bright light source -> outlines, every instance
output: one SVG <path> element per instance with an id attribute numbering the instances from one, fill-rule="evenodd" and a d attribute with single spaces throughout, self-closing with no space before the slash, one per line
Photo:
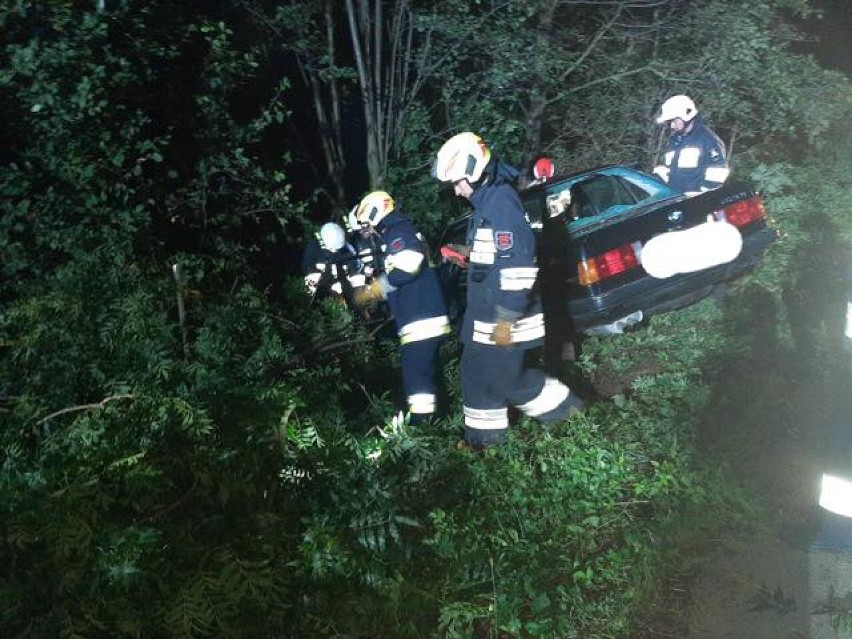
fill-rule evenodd
<path id="1" fill-rule="evenodd" d="M 852 481 L 845 478 L 827 474 L 823 474 L 819 503 L 821 507 L 833 513 L 846 517 L 852 518 Z"/>

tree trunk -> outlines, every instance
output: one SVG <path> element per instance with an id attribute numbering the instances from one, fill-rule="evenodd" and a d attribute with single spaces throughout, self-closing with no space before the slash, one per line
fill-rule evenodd
<path id="1" fill-rule="evenodd" d="M 361 91 L 362 103 L 364 109 L 367 151 L 366 161 L 371 191 L 380 188 L 384 183 L 384 165 L 380 150 L 380 97 L 379 92 L 381 88 L 381 38 L 382 24 L 375 22 L 381 18 L 381 0 L 376 0 L 377 15 L 370 16 L 369 0 L 357 0 L 357 9 L 352 0 L 346 0 L 346 10 Z"/>
<path id="2" fill-rule="evenodd" d="M 525 139 L 523 153 L 522 182 L 529 180 L 528 170 L 537 156 L 542 152 L 541 142 L 544 117 L 548 97 L 540 89 L 541 83 L 536 80 L 540 74 L 538 62 L 535 58 L 529 62 L 532 69 L 536 69 L 525 119 Z M 559 1 L 553 0 L 542 7 L 538 22 L 536 36 L 536 45 L 533 55 L 546 55 L 550 48 L 552 36 L 554 14 Z"/>

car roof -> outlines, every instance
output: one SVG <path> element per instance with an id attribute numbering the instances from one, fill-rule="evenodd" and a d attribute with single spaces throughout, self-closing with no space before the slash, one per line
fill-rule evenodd
<path id="1" fill-rule="evenodd" d="M 522 199 L 539 192 L 549 193 L 559 191 L 561 185 L 567 182 L 572 184 L 580 181 L 585 177 L 591 177 L 597 175 L 610 175 L 633 176 L 642 181 L 653 179 L 660 190 L 669 192 L 672 196 L 679 194 L 656 178 L 638 169 L 635 165 L 615 164 L 608 164 L 559 176 L 540 184 L 534 185 L 523 190 L 520 194 Z"/>

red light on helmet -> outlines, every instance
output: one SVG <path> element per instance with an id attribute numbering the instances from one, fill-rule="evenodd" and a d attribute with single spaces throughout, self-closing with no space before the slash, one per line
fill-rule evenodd
<path id="1" fill-rule="evenodd" d="M 546 180 L 552 178 L 555 172 L 555 167 L 552 159 L 543 156 L 536 161 L 533 168 L 533 173 L 536 180 Z"/>

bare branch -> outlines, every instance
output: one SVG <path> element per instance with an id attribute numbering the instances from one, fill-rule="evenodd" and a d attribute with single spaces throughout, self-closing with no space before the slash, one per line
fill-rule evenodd
<path id="1" fill-rule="evenodd" d="M 105 407 L 107 403 L 114 401 L 133 399 L 135 396 L 131 394 L 118 394 L 104 398 L 99 402 L 88 404 L 67 407 L 49 414 L 36 422 L 36 425 L 40 425 L 54 418 L 68 413 L 101 408 Z"/>
<path id="2" fill-rule="evenodd" d="M 563 81 L 576 71 L 597 46 L 602 39 L 611 29 L 618 19 L 624 8 L 624 3 L 618 3 L 617 9 L 611 18 L 600 28 L 584 51 L 580 55 L 568 69 L 560 76 L 560 80 Z"/>

